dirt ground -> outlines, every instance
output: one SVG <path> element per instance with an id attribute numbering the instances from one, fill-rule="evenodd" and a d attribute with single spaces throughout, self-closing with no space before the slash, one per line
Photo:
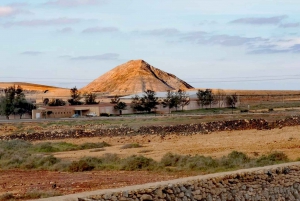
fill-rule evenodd
<path id="1" fill-rule="evenodd" d="M 86 142 L 100 142 L 104 141 L 112 145 L 111 147 L 106 147 L 104 151 L 95 152 L 92 150 L 85 150 L 56 153 L 55 156 L 61 158 L 75 160 L 84 156 L 101 156 L 106 153 L 115 153 L 122 157 L 126 157 L 135 154 L 141 154 L 159 161 L 163 155 L 169 152 L 180 154 L 202 155 L 216 157 L 221 157 L 229 153 L 234 150 L 246 153 L 250 156 L 255 156 L 265 154 L 274 151 L 281 151 L 288 155 L 289 158 L 294 160 L 300 157 L 300 126 L 295 127 L 285 127 L 281 129 L 267 130 L 254 130 L 217 132 L 205 135 L 199 134 L 189 136 L 167 135 L 163 138 L 159 136 L 154 135 L 126 137 L 116 137 L 72 139 L 66 139 L 65 141 L 77 144 L 80 144 Z M 122 146 L 130 143 L 138 143 L 143 146 L 142 148 L 121 149 Z"/>
<path id="2" fill-rule="evenodd" d="M 100 156 L 106 153 L 115 153 L 122 157 L 126 157 L 135 154 L 140 154 L 158 160 L 167 152 L 196 155 L 195 154 L 217 157 L 226 155 L 234 150 L 241 151 L 251 156 L 261 155 L 274 151 L 282 151 L 287 154 L 290 159 L 295 159 L 300 157 L 300 126 L 296 127 L 285 127 L 281 129 L 267 130 L 256 130 L 238 131 L 218 132 L 204 135 L 200 134 L 189 136 L 168 135 L 163 138 L 159 136 L 154 135 L 127 137 L 68 139 L 64 140 L 65 141 L 77 144 L 81 144 L 85 142 L 100 142 L 104 141 L 112 145 L 111 147 L 106 147 L 104 151 L 87 150 L 63 152 L 53 154 L 57 157 L 71 160 L 75 160 L 85 156 Z M 187 173 L 159 173 L 139 171 L 138 172 L 116 171 L 95 171 L 80 173 L 54 172 L 46 171 L 4 170 L 0 171 L 0 195 L 8 192 L 16 194 L 23 194 L 26 192 L 34 190 L 53 191 L 52 184 L 54 183 L 57 185 L 54 191 L 64 194 L 68 194 L 99 189 L 113 188 L 125 186 L 172 179 L 188 176 Z M 121 146 L 129 143 L 138 143 L 144 147 L 140 148 L 121 149 Z"/>
<path id="3" fill-rule="evenodd" d="M 91 191 L 101 189 L 115 188 L 152 182 L 175 179 L 181 177 L 188 176 L 187 174 L 175 173 L 177 174 L 161 173 L 154 173 L 142 171 L 137 172 L 119 171 L 98 171 L 75 173 L 62 172 L 40 171 L 9 170 L 0 171 L 0 194 L 11 193 L 15 195 L 21 195 L 26 193 L 26 192 L 43 191 L 55 192 L 61 194 L 69 194 L 87 191 Z M 56 183 L 56 187 L 52 186 Z"/>

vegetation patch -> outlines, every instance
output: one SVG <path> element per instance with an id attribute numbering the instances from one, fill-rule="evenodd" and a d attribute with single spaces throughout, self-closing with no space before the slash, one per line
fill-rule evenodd
<path id="1" fill-rule="evenodd" d="M 35 144 L 22 140 L 12 140 L 8 141 L 0 141 L 0 168 L 3 169 L 19 168 L 26 169 L 37 169 L 60 170 L 66 170 L 70 163 L 70 162 L 61 160 L 53 156 L 48 154 L 49 153 L 60 151 L 80 150 L 85 149 L 102 148 L 110 145 L 105 142 L 97 143 L 85 143 L 80 145 L 76 145 L 68 143 L 63 142 L 53 143 L 47 142 L 43 143 Z"/>
<path id="2" fill-rule="evenodd" d="M 72 162 L 68 168 L 68 171 L 73 172 L 77 172 L 90 171 L 94 169 L 95 167 L 92 163 L 91 161 L 90 163 L 84 159 L 80 159 L 82 160 Z"/>
<path id="3" fill-rule="evenodd" d="M 147 158 L 143 156 L 138 156 L 134 155 L 124 159 L 123 158 L 120 168 L 122 170 L 126 170 L 130 171 L 139 170 L 153 170 L 157 168 L 158 164 L 157 162 L 150 158 Z"/>
<path id="4" fill-rule="evenodd" d="M 144 150 L 138 151 L 138 153 L 148 153 L 153 151 L 154 150 L 146 149 Z"/>
<path id="5" fill-rule="evenodd" d="M 84 157 L 77 161 L 71 161 L 59 159 L 51 155 L 35 151 L 53 150 L 58 147 L 48 148 L 45 146 L 37 146 L 25 141 L 19 140 L 13 140 L 11 141 L 0 141 L 0 169 L 7 169 L 19 168 L 24 169 L 36 169 L 53 170 L 77 172 L 96 170 L 120 170 L 137 171 L 141 170 L 158 171 L 199 171 L 203 173 L 208 173 L 232 170 L 237 169 L 271 165 L 279 163 L 288 162 L 289 160 L 286 154 L 277 151 L 258 157 L 251 158 L 243 152 L 234 151 L 227 155 L 220 158 L 215 158 L 198 155 L 193 156 L 189 155 L 181 155 L 170 153 L 165 154 L 160 161 L 154 161 L 153 159 L 140 155 L 135 155 L 125 158 L 121 158 L 115 154 L 106 154 L 101 157 Z M 89 148 L 94 147 L 94 144 L 88 144 L 78 145 L 78 146 Z M 130 144 L 125 147 L 141 147 L 137 144 Z M 59 144 L 63 147 L 73 148 L 73 145 Z M 107 146 L 107 143 L 102 143 L 101 146 Z"/>
<path id="6" fill-rule="evenodd" d="M 11 193 L 7 193 L 2 195 L 0 195 L 0 201 L 12 201 L 28 199 L 35 199 L 46 198 L 50 197 L 61 196 L 62 194 L 58 192 L 54 191 L 49 191 L 33 190 L 34 191 L 29 191 L 27 192 L 23 195 L 15 195 Z"/>
<path id="7" fill-rule="evenodd" d="M 128 149 L 133 148 L 137 148 L 144 147 L 137 143 L 129 143 L 131 144 L 126 144 L 121 147 L 121 149 Z"/>
<path id="8" fill-rule="evenodd" d="M 98 148 L 100 149 L 95 149 L 89 151 L 91 152 L 98 152 L 105 151 L 105 149 L 103 148 Z"/>
<path id="9" fill-rule="evenodd" d="M 70 144 L 72 143 L 60 142 L 53 143 L 49 142 L 44 142 L 46 143 L 40 143 L 33 146 L 33 150 L 36 152 L 59 152 L 68 151 L 81 150 L 90 149 L 101 148 L 110 146 L 109 144 L 105 142 L 95 143 L 85 143 L 80 145 Z"/>
<path id="10" fill-rule="evenodd" d="M 271 152 L 270 154 L 266 155 L 256 158 L 251 158 L 245 154 L 241 152 L 234 151 L 226 156 L 219 158 L 215 159 L 211 157 L 200 156 L 198 155 L 193 156 L 187 155 L 180 155 L 169 153 L 163 156 L 159 164 L 164 167 L 170 167 L 173 169 L 171 170 L 199 171 L 207 173 L 232 170 L 235 169 L 247 168 L 263 166 L 276 164 L 290 161 L 288 158 L 283 152 Z"/>

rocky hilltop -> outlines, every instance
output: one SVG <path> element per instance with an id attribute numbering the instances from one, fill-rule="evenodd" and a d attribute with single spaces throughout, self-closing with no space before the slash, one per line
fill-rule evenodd
<path id="1" fill-rule="evenodd" d="M 90 92 L 106 92 L 112 94 L 130 94 L 135 93 L 142 92 L 149 89 L 157 92 L 162 91 L 184 89 L 182 90 L 192 89 L 193 87 L 184 81 L 178 78 L 174 75 L 163 71 L 159 69 L 152 66 L 143 60 L 132 60 L 124 64 L 118 66 L 96 79 L 85 87 L 80 90 Z"/>

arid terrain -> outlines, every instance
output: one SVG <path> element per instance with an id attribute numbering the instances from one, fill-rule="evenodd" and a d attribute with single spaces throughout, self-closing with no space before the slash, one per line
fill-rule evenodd
<path id="1" fill-rule="evenodd" d="M 140 135 L 82 138 L 71 138 L 55 140 L 34 141 L 33 144 L 49 142 L 53 143 L 62 142 L 70 143 L 76 145 L 81 145 L 85 143 L 98 143 L 105 142 L 111 145 L 100 149 L 96 148 L 92 149 L 78 150 L 58 152 L 50 153 L 56 158 L 66 161 L 77 161 L 84 157 L 93 157 L 100 158 L 108 154 L 115 154 L 119 157 L 124 159 L 133 155 L 143 156 L 149 158 L 159 161 L 168 153 L 192 156 L 199 155 L 208 156 L 217 159 L 227 155 L 233 151 L 238 151 L 243 153 L 252 158 L 257 158 L 275 152 L 282 152 L 291 160 L 299 160 L 300 146 L 300 138 L 299 134 L 300 126 L 287 126 L 268 130 L 243 130 L 214 132 L 206 134 L 200 133 L 195 133 L 191 135 L 178 134 L 158 135 Z M 4 169 L 0 171 L 0 194 L 11 193 L 17 196 L 26 196 L 30 191 L 33 195 L 42 192 L 51 195 L 59 195 L 99 189 L 112 188 L 145 183 L 172 179 L 180 177 L 184 177 L 204 173 L 197 171 L 143 171 L 97 170 L 85 172 L 52 171 L 36 169 L 26 170 L 22 169 Z M 190 123 L 209 122 L 213 120 L 219 121 L 229 119 L 252 118 L 264 117 L 270 121 L 277 120 L 292 114 L 296 115 L 297 110 L 292 112 L 288 112 L 268 114 L 249 114 L 245 116 L 236 115 L 221 115 L 196 117 L 194 116 L 161 117 L 141 118 L 85 120 L 70 122 L 66 121 L 7 124 L 1 124 L 1 135 L 18 132 L 34 130 L 38 131 L 67 129 L 72 128 L 91 128 L 102 127 L 112 128 L 123 125 L 135 127 L 141 126 L 139 122 L 148 123 L 145 125 L 169 125 L 181 123 Z M 140 146 L 123 149 L 127 144 L 136 144 Z M 26 199 L 31 199 L 35 197 L 26 197 Z"/>
<path id="2" fill-rule="evenodd" d="M 0 169 L 0 196 L 6 193 L 12 193 L 18 195 L 23 195 L 29 192 L 35 193 L 42 192 L 55 195 L 63 195 L 76 193 L 80 192 L 122 187 L 131 185 L 135 185 L 159 181 L 170 180 L 191 175 L 192 174 L 180 173 L 173 174 L 165 173 L 158 173 L 143 171 L 134 172 L 122 171 L 103 171 L 81 172 L 76 173 L 60 172 L 36 170 L 31 171 L 17 170 L 9 170 L 1 171 Z"/>
<path id="3" fill-rule="evenodd" d="M 163 138 L 159 136 L 155 136 L 151 135 L 147 136 L 115 137 L 72 139 L 66 139 L 64 141 L 76 144 L 87 142 L 105 141 L 113 146 L 106 147 L 104 151 L 96 152 L 91 152 L 91 150 L 72 151 L 60 153 L 56 153 L 55 156 L 68 159 L 75 160 L 85 156 L 101 156 L 107 153 L 115 153 L 122 157 L 127 157 L 136 154 L 140 154 L 152 158 L 159 161 L 166 153 L 170 152 L 182 155 L 202 155 L 216 157 L 221 157 L 235 150 L 245 153 L 251 156 L 256 156 L 266 154 L 276 150 L 277 151 L 281 151 L 288 155 L 289 158 L 294 160 L 300 157 L 300 134 L 299 136 L 300 126 L 295 127 L 286 127 L 281 129 L 267 130 L 228 131 L 218 132 L 204 135 L 200 134 L 189 136 L 168 135 Z M 142 147 L 130 149 L 121 149 L 122 146 L 131 143 L 139 143 Z"/>
<path id="4" fill-rule="evenodd" d="M 67 142 L 81 144 L 85 142 L 100 142 L 105 141 L 112 145 L 103 151 L 93 152 L 93 149 L 89 150 L 73 151 L 54 153 L 55 157 L 71 160 L 77 160 L 84 156 L 100 156 L 106 153 L 115 153 L 122 157 L 126 157 L 134 154 L 143 155 L 158 160 L 165 154 L 169 152 L 186 155 L 193 155 L 197 154 L 215 157 L 221 157 L 235 150 L 241 151 L 253 157 L 260 155 L 269 153 L 276 150 L 284 152 L 289 158 L 294 160 L 300 157 L 300 138 L 299 134 L 300 126 L 296 127 L 288 127 L 281 129 L 262 131 L 253 130 L 243 131 L 236 131 L 212 133 L 206 135 L 198 134 L 191 136 L 168 136 L 163 139 L 159 137 L 155 136 L 117 137 L 111 138 L 96 138 L 74 139 L 64 140 Z M 129 171 L 103 171 L 81 172 L 76 173 L 35 170 L 1 170 L 0 175 L 1 179 L 0 184 L 0 194 L 7 193 L 24 194 L 29 191 L 47 191 L 54 192 L 58 194 L 66 194 L 99 189 L 113 188 L 125 186 L 172 179 L 200 173 L 190 172 L 175 172 L 171 173 L 161 172 Z M 125 149 L 121 149 L 121 145 L 135 142 L 143 146 L 139 148 Z M 58 186 L 51 188 L 54 183 Z"/>
<path id="5" fill-rule="evenodd" d="M 69 166 L 72 161 L 89 160 L 95 158 L 102 158 L 108 155 L 116 156 L 125 160 L 135 155 L 142 156 L 159 163 L 167 153 L 177 154 L 184 157 L 193 157 L 198 155 L 220 160 L 234 151 L 241 152 L 254 159 L 276 152 L 280 152 L 287 156 L 289 160 L 300 160 L 300 138 L 299 134 L 300 124 L 291 126 L 276 126 L 271 129 L 247 129 L 240 130 L 228 129 L 224 131 L 202 132 L 192 132 L 188 133 L 180 132 L 153 134 L 150 128 L 149 133 L 135 134 L 123 133 L 93 137 L 82 137 L 47 140 L 30 140 L 33 145 L 49 142 L 54 143 L 62 142 L 80 146 L 85 143 L 107 143 L 111 146 L 100 148 L 93 148 L 63 151 L 45 152 L 33 152 L 29 150 L 28 155 L 29 159 L 33 156 L 44 158 L 53 155 L 52 160 L 68 161 Z M 240 93 L 244 109 L 251 105 L 249 113 L 241 113 L 240 108 L 233 111 L 227 108 L 219 109 L 204 109 L 197 111 L 178 113 L 169 116 L 137 115 L 110 118 L 82 118 L 71 120 L 57 120 L 51 121 L 0 123 L 0 137 L 22 134 L 26 136 L 36 133 L 60 133 L 71 130 L 81 130 L 87 133 L 94 130 L 101 129 L 111 130 L 119 128 L 138 130 L 142 127 L 156 127 L 156 131 L 161 126 L 173 126 L 198 124 L 210 122 L 219 122 L 240 120 L 247 121 L 251 119 L 262 119 L 267 122 L 275 122 L 292 116 L 299 115 L 299 100 L 297 91 L 253 91 L 223 90 L 221 94 Z M 6 164 L 6 160 L 0 161 L 0 200 L 12 200 L 1 197 L 10 193 L 21 200 L 37 198 L 42 194 L 50 196 L 102 189 L 118 187 L 172 179 L 192 175 L 209 173 L 210 171 L 180 169 L 176 167 L 170 167 L 148 171 L 144 169 L 131 171 L 125 171 L 112 165 L 111 169 L 107 166 L 103 169 L 96 169 L 85 172 L 73 172 L 49 168 L 45 165 L 35 167 L 25 163 L 15 168 L 1 168 L 1 163 Z M 27 90 L 27 96 L 37 100 L 47 97 L 66 98 L 70 90 L 59 88 L 24 83 L 23 89 Z M 22 161 L 22 156 L 11 156 L 14 161 Z M 124 149 L 128 145 L 138 145 L 130 148 Z M 230 170 L 221 168 L 213 171 Z M 0 146 L 0 157 L 3 152 Z M 157 71 L 153 67 L 149 67 L 153 71 Z M 218 89 L 213 91 L 218 94 Z M 8 86 L 3 83 L 2 87 Z M 270 107 L 275 109 L 270 111 Z M 258 95 L 258 99 L 254 95 Z"/>

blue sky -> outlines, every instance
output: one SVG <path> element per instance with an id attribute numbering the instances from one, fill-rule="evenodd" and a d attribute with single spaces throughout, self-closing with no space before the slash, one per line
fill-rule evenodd
<path id="1" fill-rule="evenodd" d="M 240 89 L 275 89 L 298 90 L 300 86 L 300 69 L 299 65 L 300 47 L 300 25 L 299 2 L 295 0 L 276 1 L 272 0 L 225 0 L 150 0 L 25 0 L 1 0 L 0 7 L 0 81 L 22 81 L 66 87 L 82 87 L 94 79 L 116 66 L 133 59 L 142 59 L 162 70 L 172 73 L 196 87 L 207 88 Z"/>

